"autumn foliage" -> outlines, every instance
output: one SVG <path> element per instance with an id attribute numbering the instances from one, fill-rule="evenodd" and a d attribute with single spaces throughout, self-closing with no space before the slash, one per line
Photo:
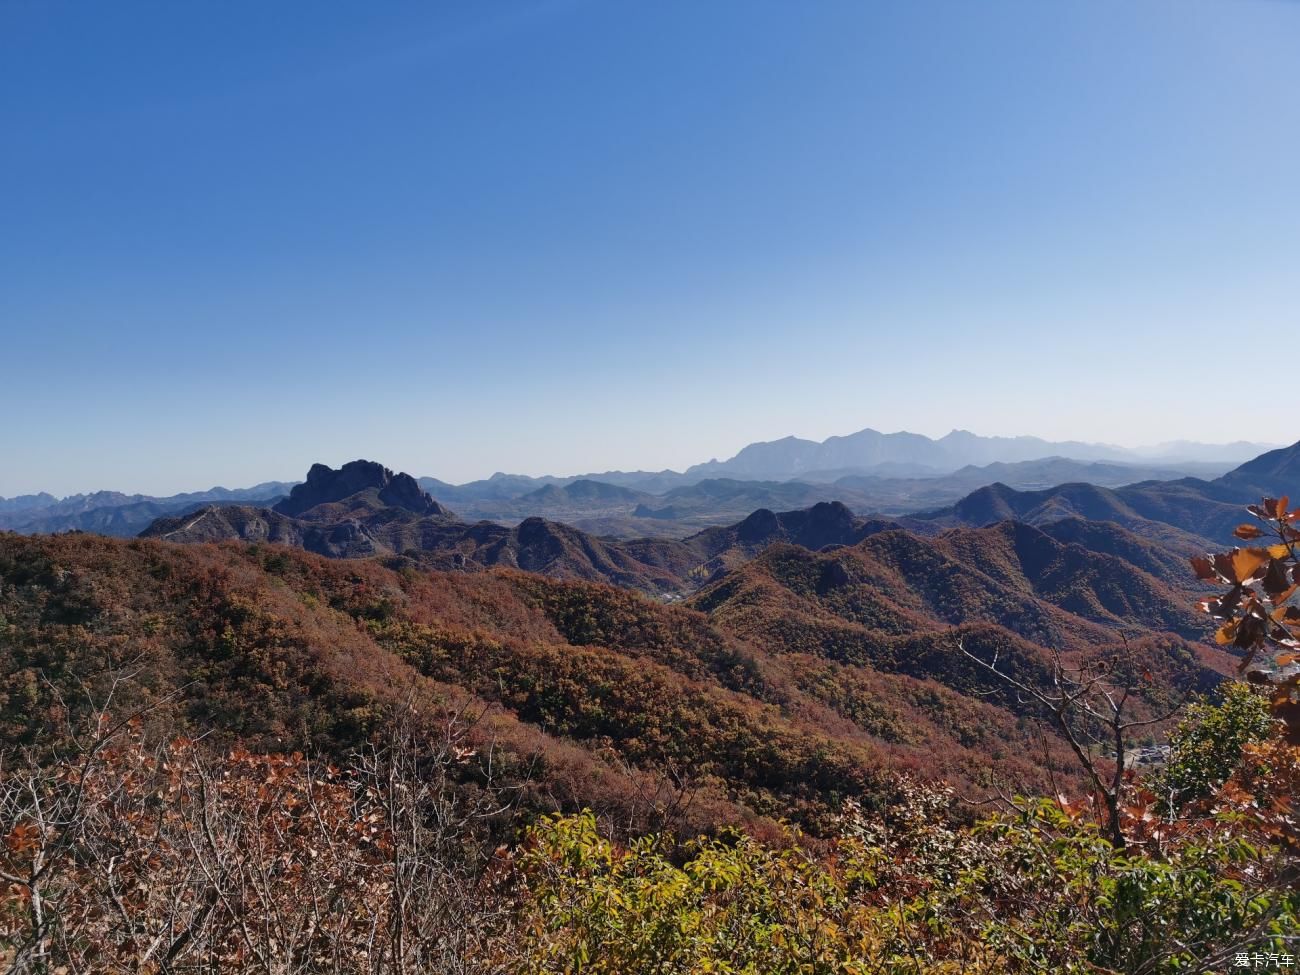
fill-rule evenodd
<path id="1" fill-rule="evenodd" d="M 1300 745 L 1300 609 L 1292 600 L 1300 590 L 1300 509 L 1292 509 L 1288 498 L 1266 498 L 1248 509 L 1257 522 L 1241 524 L 1235 531 L 1237 537 L 1250 542 L 1266 541 L 1270 544 L 1238 548 L 1192 560 L 1198 579 L 1229 588 L 1200 601 L 1200 608 L 1221 623 L 1214 637 L 1217 643 L 1233 647 L 1242 654 L 1239 669 L 1250 682 L 1267 687 L 1274 716 L 1285 724 L 1289 742 Z"/>
<path id="2" fill-rule="evenodd" d="M 112 727 L 105 715 L 68 756 L 47 765 L 12 754 L 0 777 L 0 879 L 6 884 L 0 903 L 0 957 L 13 972 L 152 972 L 379 973 L 493 971 L 471 961 L 507 919 L 493 886 L 492 855 L 481 826 L 509 807 L 499 792 L 473 799 L 448 788 L 448 772 L 479 757 L 458 743 L 459 731 L 438 740 L 397 731 L 385 746 L 358 753 L 346 769 L 309 761 L 301 754 L 254 754 L 241 747 L 215 754 L 189 738 L 149 744 L 138 718 Z"/>
<path id="3" fill-rule="evenodd" d="M 1300 781 L 1295 748 L 1271 737 L 1247 746 L 1228 781 L 1204 801 L 1161 817 L 1135 782 L 1126 812 L 1127 850 L 1114 848 L 1084 802 L 1056 799 L 1022 800 L 972 826 L 952 820 L 952 791 L 901 780 L 898 803 L 879 813 L 847 801 L 830 842 L 813 843 L 793 827 L 768 842 L 736 829 L 682 843 L 663 833 L 615 843 L 591 813 L 540 818 L 507 845 L 496 845 L 490 824 L 511 805 L 508 790 L 486 789 L 473 799 L 450 787 L 455 767 L 487 759 L 463 747 L 454 715 L 442 737 L 399 734 L 340 768 L 291 755 L 258 755 L 239 748 L 216 754 L 190 739 L 150 744 L 138 720 L 96 724 L 73 753 L 50 765 L 11 754 L 0 778 L 0 958 L 10 972 L 457 973 L 770 973 L 774 975 L 1063 971 L 1069 973 L 1219 971 L 1239 949 L 1287 951 L 1300 916 L 1295 825 L 1288 803 Z"/>

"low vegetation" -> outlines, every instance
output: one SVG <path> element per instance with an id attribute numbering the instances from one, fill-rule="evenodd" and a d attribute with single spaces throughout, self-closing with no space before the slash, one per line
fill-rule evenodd
<path id="1" fill-rule="evenodd" d="M 1176 972 L 1225 970 L 1239 952 L 1294 953 L 1300 905 L 1296 882 L 1300 850 L 1292 801 L 1300 787 L 1300 752 L 1270 726 L 1246 733 L 1226 782 L 1210 767 L 1194 782 L 1201 741 L 1246 699 L 1236 691 L 1223 705 L 1203 705 L 1175 743 L 1173 760 L 1198 798 L 1165 811 L 1142 777 L 1128 777 L 1118 848 L 1087 798 L 1018 800 L 972 824 L 954 821 L 951 791 L 901 780 L 898 801 L 878 814 L 846 801 L 832 838 L 815 843 L 793 826 L 766 842 L 736 829 L 682 843 L 664 832 L 615 843 L 592 812 L 541 817 L 505 843 L 518 795 L 486 775 L 475 789 L 462 788 L 464 766 L 490 770 L 492 756 L 473 750 L 454 715 L 437 735 L 421 732 L 414 715 L 393 715 L 388 736 L 339 767 L 290 755 L 211 750 L 189 739 L 150 742 L 141 715 L 115 722 L 102 713 L 53 761 L 11 751 L 0 776 L 0 958 L 11 972 L 636 973 L 741 973 Z"/>

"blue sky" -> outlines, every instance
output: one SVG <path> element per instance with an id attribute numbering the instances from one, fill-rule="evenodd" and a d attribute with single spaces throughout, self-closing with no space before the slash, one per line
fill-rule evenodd
<path id="1" fill-rule="evenodd" d="M 106 488 L 154 493 L 300 477 L 310 463 L 364 457 L 457 482 L 501 470 L 534 473 L 682 466 L 787 434 L 819 438 L 868 426 L 940 435 L 952 428 L 1139 444 L 1171 439 L 1295 441 L 1294 379 L 1276 414 L 1234 390 L 1224 374 L 1279 375 L 1300 327 L 1300 4 L 1256 0 L 723 2 L 183 2 L 0 0 L 0 494 Z"/>

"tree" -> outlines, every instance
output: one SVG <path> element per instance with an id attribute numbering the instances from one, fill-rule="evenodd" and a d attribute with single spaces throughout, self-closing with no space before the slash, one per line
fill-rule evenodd
<path id="1" fill-rule="evenodd" d="M 1168 758 L 1163 769 L 1153 778 L 1152 788 L 1160 796 L 1168 816 L 1187 803 L 1209 797 L 1230 778 L 1239 765 L 1243 750 L 1249 744 L 1267 739 L 1274 723 L 1266 701 L 1245 683 L 1228 681 L 1221 703 L 1196 702 L 1190 705 L 1186 715 L 1170 736 Z"/>
<path id="2" fill-rule="evenodd" d="M 1300 746 L 1300 608 L 1292 603 L 1300 588 L 1300 509 L 1290 509 L 1289 497 L 1267 498 L 1247 509 L 1257 522 L 1240 524 L 1233 534 L 1245 541 L 1270 540 L 1268 545 L 1241 547 L 1191 560 L 1198 578 L 1228 588 L 1198 602 L 1199 607 L 1221 623 L 1214 637 L 1219 644 L 1237 649 L 1242 655 L 1239 670 L 1249 682 L 1267 687 L 1272 715 L 1284 723 L 1288 742 Z"/>
<path id="3" fill-rule="evenodd" d="M 1133 731 L 1161 724 L 1175 715 L 1183 706 L 1185 699 L 1163 713 L 1146 717 L 1135 716 L 1130 705 L 1141 689 L 1130 668 L 1111 660 L 1072 667 L 1064 663 L 1058 650 L 1052 653 L 1051 686 L 1038 686 L 1019 680 L 999 668 L 997 655 L 989 662 L 967 651 L 959 642 L 960 652 L 1020 694 L 1021 702 L 1039 707 L 1068 744 L 1093 787 L 1095 796 L 1105 809 L 1104 825 L 1107 838 L 1117 850 L 1126 847 L 1123 810 Z"/>

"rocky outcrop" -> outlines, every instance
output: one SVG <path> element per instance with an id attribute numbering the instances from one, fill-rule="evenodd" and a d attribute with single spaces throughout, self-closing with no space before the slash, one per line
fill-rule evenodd
<path id="1" fill-rule="evenodd" d="M 381 505 L 401 508 L 419 515 L 452 518 L 456 517 L 419 487 L 415 479 L 406 473 L 395 473 L 377 462 L 357 460 L 344 464 L 338 471 L 323 464 L 314 464 L 309 470 L 306 481 L 293 488 L 288 498 L 275 505 L 274 510 L 282 515 L 298 516 L 320 505 L 340 502 L 366 492 L 375 492 L 376 499 Z"/>

